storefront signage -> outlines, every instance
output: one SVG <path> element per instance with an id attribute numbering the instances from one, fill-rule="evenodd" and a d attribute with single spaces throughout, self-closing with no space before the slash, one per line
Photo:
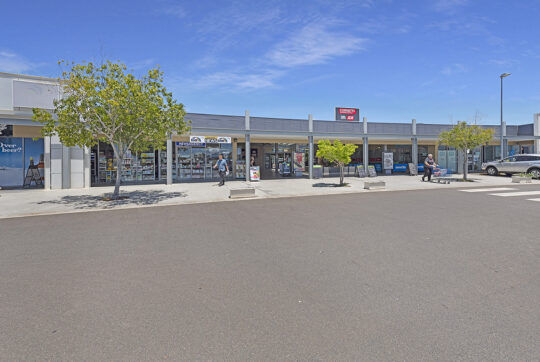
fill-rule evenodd
<path id="1" fill-rule="evenodd" d="M 369 177 L 375 177 L 377 176 L 376 169 L 374 165 L 368 165 L 368 173 Z"/>
<path id="2" fill-rule="evenodd" d="M 294 171 L 297 172 L 303 172 L 305 169 L 305 154 L 303 153 L 294 153 Z"/>
<path id="3" fill-rule="evenodd" d="M 260 179 L 260 167 L 258 166 L 252 166 L 249 168 L 250 172 L 250 180 L 253 181 L 259 181 Z"/>
<path id="4" fill-rule="evenodd" d="M 386 170 L 392 170 L 394 166 L 393 159 L 393 152 L 383 152 L 383 169 Z"/>
<path id="5" fill-rule="evenodd" d="M 3 153 L 15 153 L 22 152 L 22 144 L 20 145 L 16 143 L 5 142 L 5 143 L 0 141 L 0 152 Z"/>
<path id="6" fill-rule="evenodd" d="M 231 142 L 231 137 L 219 136 L 190 136 L 190 143 L 197 144 L 197 145 L 206 144 L 230 144 Z"/>
<path id="7" fill-rule="evenodd" d="M 406 164 L 394 164 L 393 171 L 396 172 L 406 172 L 407 170 L 408 165 Z"/>
<path id="8" fill-rule="evenodd" d="M 350 108 L 336 107 L 335 110 L 335 120 L 340 121 L 348 121 L 359 122 L 359 109 L 357 108 Z"/>
<path id="9" fill-rule="evenodd" d="M 363 165 L 358 165 L 356 168 L 356 175 L 359 177 L 363 178 L 367 176 L 366 170 L 365 169 Z"/>

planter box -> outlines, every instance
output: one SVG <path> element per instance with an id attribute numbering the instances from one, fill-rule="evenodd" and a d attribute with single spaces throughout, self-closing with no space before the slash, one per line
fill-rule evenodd
<path id="1" fill-rule="evenodd" d="M 370 190 L 373 189 L 384 189 L 385 187 L 385 182 L 383 181 L 365 181 L 364 184 L 364 189 Z"/>
<path id="2" fill-rule="evenodd" d="M 520 182 L 528 183 L 532 183 L 532 177 L 528 177 L 520 176 L 513 175 L 512 178 L 512 183 L 522 183 Z"/>

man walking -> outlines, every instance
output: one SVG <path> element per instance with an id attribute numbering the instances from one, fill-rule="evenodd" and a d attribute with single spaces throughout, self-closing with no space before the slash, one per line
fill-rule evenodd
<path id="1" fill-rule="evenodd" d="M 433 171 L 433 167 L 436 166 L 434 159 L 432 154 L 428 154 L 428 157 L 425 159 L 424 164 L 424 174 L 422 178 L 422 181 L 425 181 L 426 176 L 429 182 L 430 180 L 431 182 L 431 178 Z"/>
<path id="2" fill-rule="evenodd" d="M 219 154 L 218 158 L 219 158 L 213 168 L 218 170 L 219 175 L 220 177 L 220 181 L 219 186 L 223 186 L 225 183 L 225 178 L 229 171 L 227 161 L 224 159 L 222 154 Z"/>

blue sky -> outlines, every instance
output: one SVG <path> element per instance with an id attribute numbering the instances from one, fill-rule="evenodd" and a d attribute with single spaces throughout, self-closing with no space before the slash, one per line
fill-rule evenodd
<path id="1" fill-rule="evenodd" d="M 332 119 L 334 106 L 357 107 L 369 121 L 408 122 L 414 117 L 419 122 L 445 123 L 466 120 L 487 124 L 500 122 L 500 73 L 513 73 L 505 81 L 505 119 L 510 124 L 532 122 L 532 114 L 540 112 L 540 1 L 464 0 L 360 0 L 262 1 L 256 0 L 200 1 L 16 1 L 0 0 L 0 11 L 3 15 L 0 36 L 0 71 L 57 77 L 60 71 L 56 62 L 60 59 L 76 61 L 120 60 L 137 73 L 159 64 L 165 73 L 166 83 L 189 112 L 229 114 L 242 114 L 247 108 L 255 116 L 305 118 L 311 112 L 316 119 Z"/>

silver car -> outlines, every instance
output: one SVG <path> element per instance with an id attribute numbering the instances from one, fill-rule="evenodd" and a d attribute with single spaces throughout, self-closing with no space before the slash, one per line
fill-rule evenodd
<path id="1" fill-rule="evenodd" d="M 532 174 L 534 178 L 540 178 L 540 154 L 520 154 L 518 155 L 510 156 L 503 159 L 490 162 L 482 165 L 482 169 L 486 171 L 490 175 L 496 175 L 500 173 L 512 174 L 517 173 L 528 173 Z"/>

